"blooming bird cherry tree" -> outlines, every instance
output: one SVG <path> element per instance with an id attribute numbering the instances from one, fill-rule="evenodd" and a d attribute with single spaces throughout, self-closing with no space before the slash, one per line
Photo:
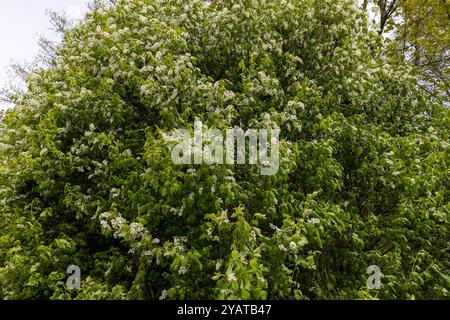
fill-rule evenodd
<path id="1" fill-rule="evenodd" d="M 78 25 L 66 33 L 50 68 L 34 72 L 27 80 L 28 91 L 13 98 L 16 106 L 4 115 L 0 128 L 0 299 L 392 299 L 448 297 L 449 282 L 448 228 L 449 200 L 449 109 L 426 98 L 407 65 L 395 64 L 385 55 L 381 36 L 368 28 L 356 1 L 336 0 L 205 1 L 201 0 L 129 0 L 94 7 Z M 251 164 L 174 164 L 165 136 L 177 129 L 186 129 L 192 136 L 196 119 L 225 136 L 227 128 L 266 130 L 279 129 L 279 168 L 274 175 L 261 175 L 259 166 Z M 66 288 L 68 266 L 80 267 L 80 290 Z M 374 290 L 367 286 L 367 267 L 377 265 L 383 274 Z"/>

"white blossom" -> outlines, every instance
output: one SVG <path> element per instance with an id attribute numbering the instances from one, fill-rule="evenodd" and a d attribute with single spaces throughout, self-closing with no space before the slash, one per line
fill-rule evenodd
<path id="1" fill-rule="evenodd" d="M 167 296 L 167 290 L 163 290 L 161 293 L 161 295 L 159 299 L 161 300 L 165 300 Z"/>
<path id="2" fill-rule="evenodd" d="M 234 273 L 229 273 L 231 274 L 228 274 L 227 278 L 229 282 L 236 281 L 237 279 Z"/>

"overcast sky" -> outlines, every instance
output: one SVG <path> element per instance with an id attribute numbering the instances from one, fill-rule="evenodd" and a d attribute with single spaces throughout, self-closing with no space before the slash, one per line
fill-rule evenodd
<path id="1" fill-rule="evenodd" d="M 81 17 L 89 0 L 0 0 L 0 87 L 3 87 L 8 78 L 6 68 L 11 62 L 32 61 L 34 56 L 38 53 L 38 47 L 37 43 L 40 36 L 44 36 L 51 37 L 53 33 L 50 29 L 51 26 L 46 11 L 48 9 L 55 11 L 64 11 L 73 18 L 77 18 Z M 5 106 L 0 104 L 0 108 Z"/>

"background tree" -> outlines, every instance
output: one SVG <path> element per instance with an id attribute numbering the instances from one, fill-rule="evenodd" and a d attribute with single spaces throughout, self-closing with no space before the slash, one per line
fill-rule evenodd
<path id="1" fill-rule="evenodd" d="M 398 60 L 407 62 L 414 67 L 421 81 L 420 86 L 432 95 L 449 103 L 450 76 L 450 4 L 445 0 L 379 0 L 375 1 L 379 9 L 379 32 L 392 40 L 388 47 L 389 54 Z M 366 1 L 364 7 L 368 6 Z"/>

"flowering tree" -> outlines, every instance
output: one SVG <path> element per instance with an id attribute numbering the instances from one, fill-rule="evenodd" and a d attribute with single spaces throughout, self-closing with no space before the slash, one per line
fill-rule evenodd
<path id="1" fill-rule="evenodd" d="M 449 109 L 426 98 L 407 66 L 391 64 L 383 52 L 379 33 L 367 30 L 361 12 L 351 0 L 224 1 L 127 0 L 109 7 L 98 5 L 80 24 L 66 34 L 49 69 L 28 76 L 28 91 L 14 98 L 17 107 L 5 113 L 0 130 L 0 298 L 15 299 L 206 299 L 295 299 L 430 298 L 447 296 L 450 282 L 448 246 L 449 180 Z M 213 128 L 280 128 L 280 168 L 275 175 L 262 176 L 257 165 L 174 165 L 164 136 L 173 129 L 192 128 L 196 119 Z M 66 286 L 68 266 L 77 265 L 81 272 L 81 289 L 72 290 Z M 375 264 L 383 274 L 379 289 L 368 288 L 366 270 Z"/>

